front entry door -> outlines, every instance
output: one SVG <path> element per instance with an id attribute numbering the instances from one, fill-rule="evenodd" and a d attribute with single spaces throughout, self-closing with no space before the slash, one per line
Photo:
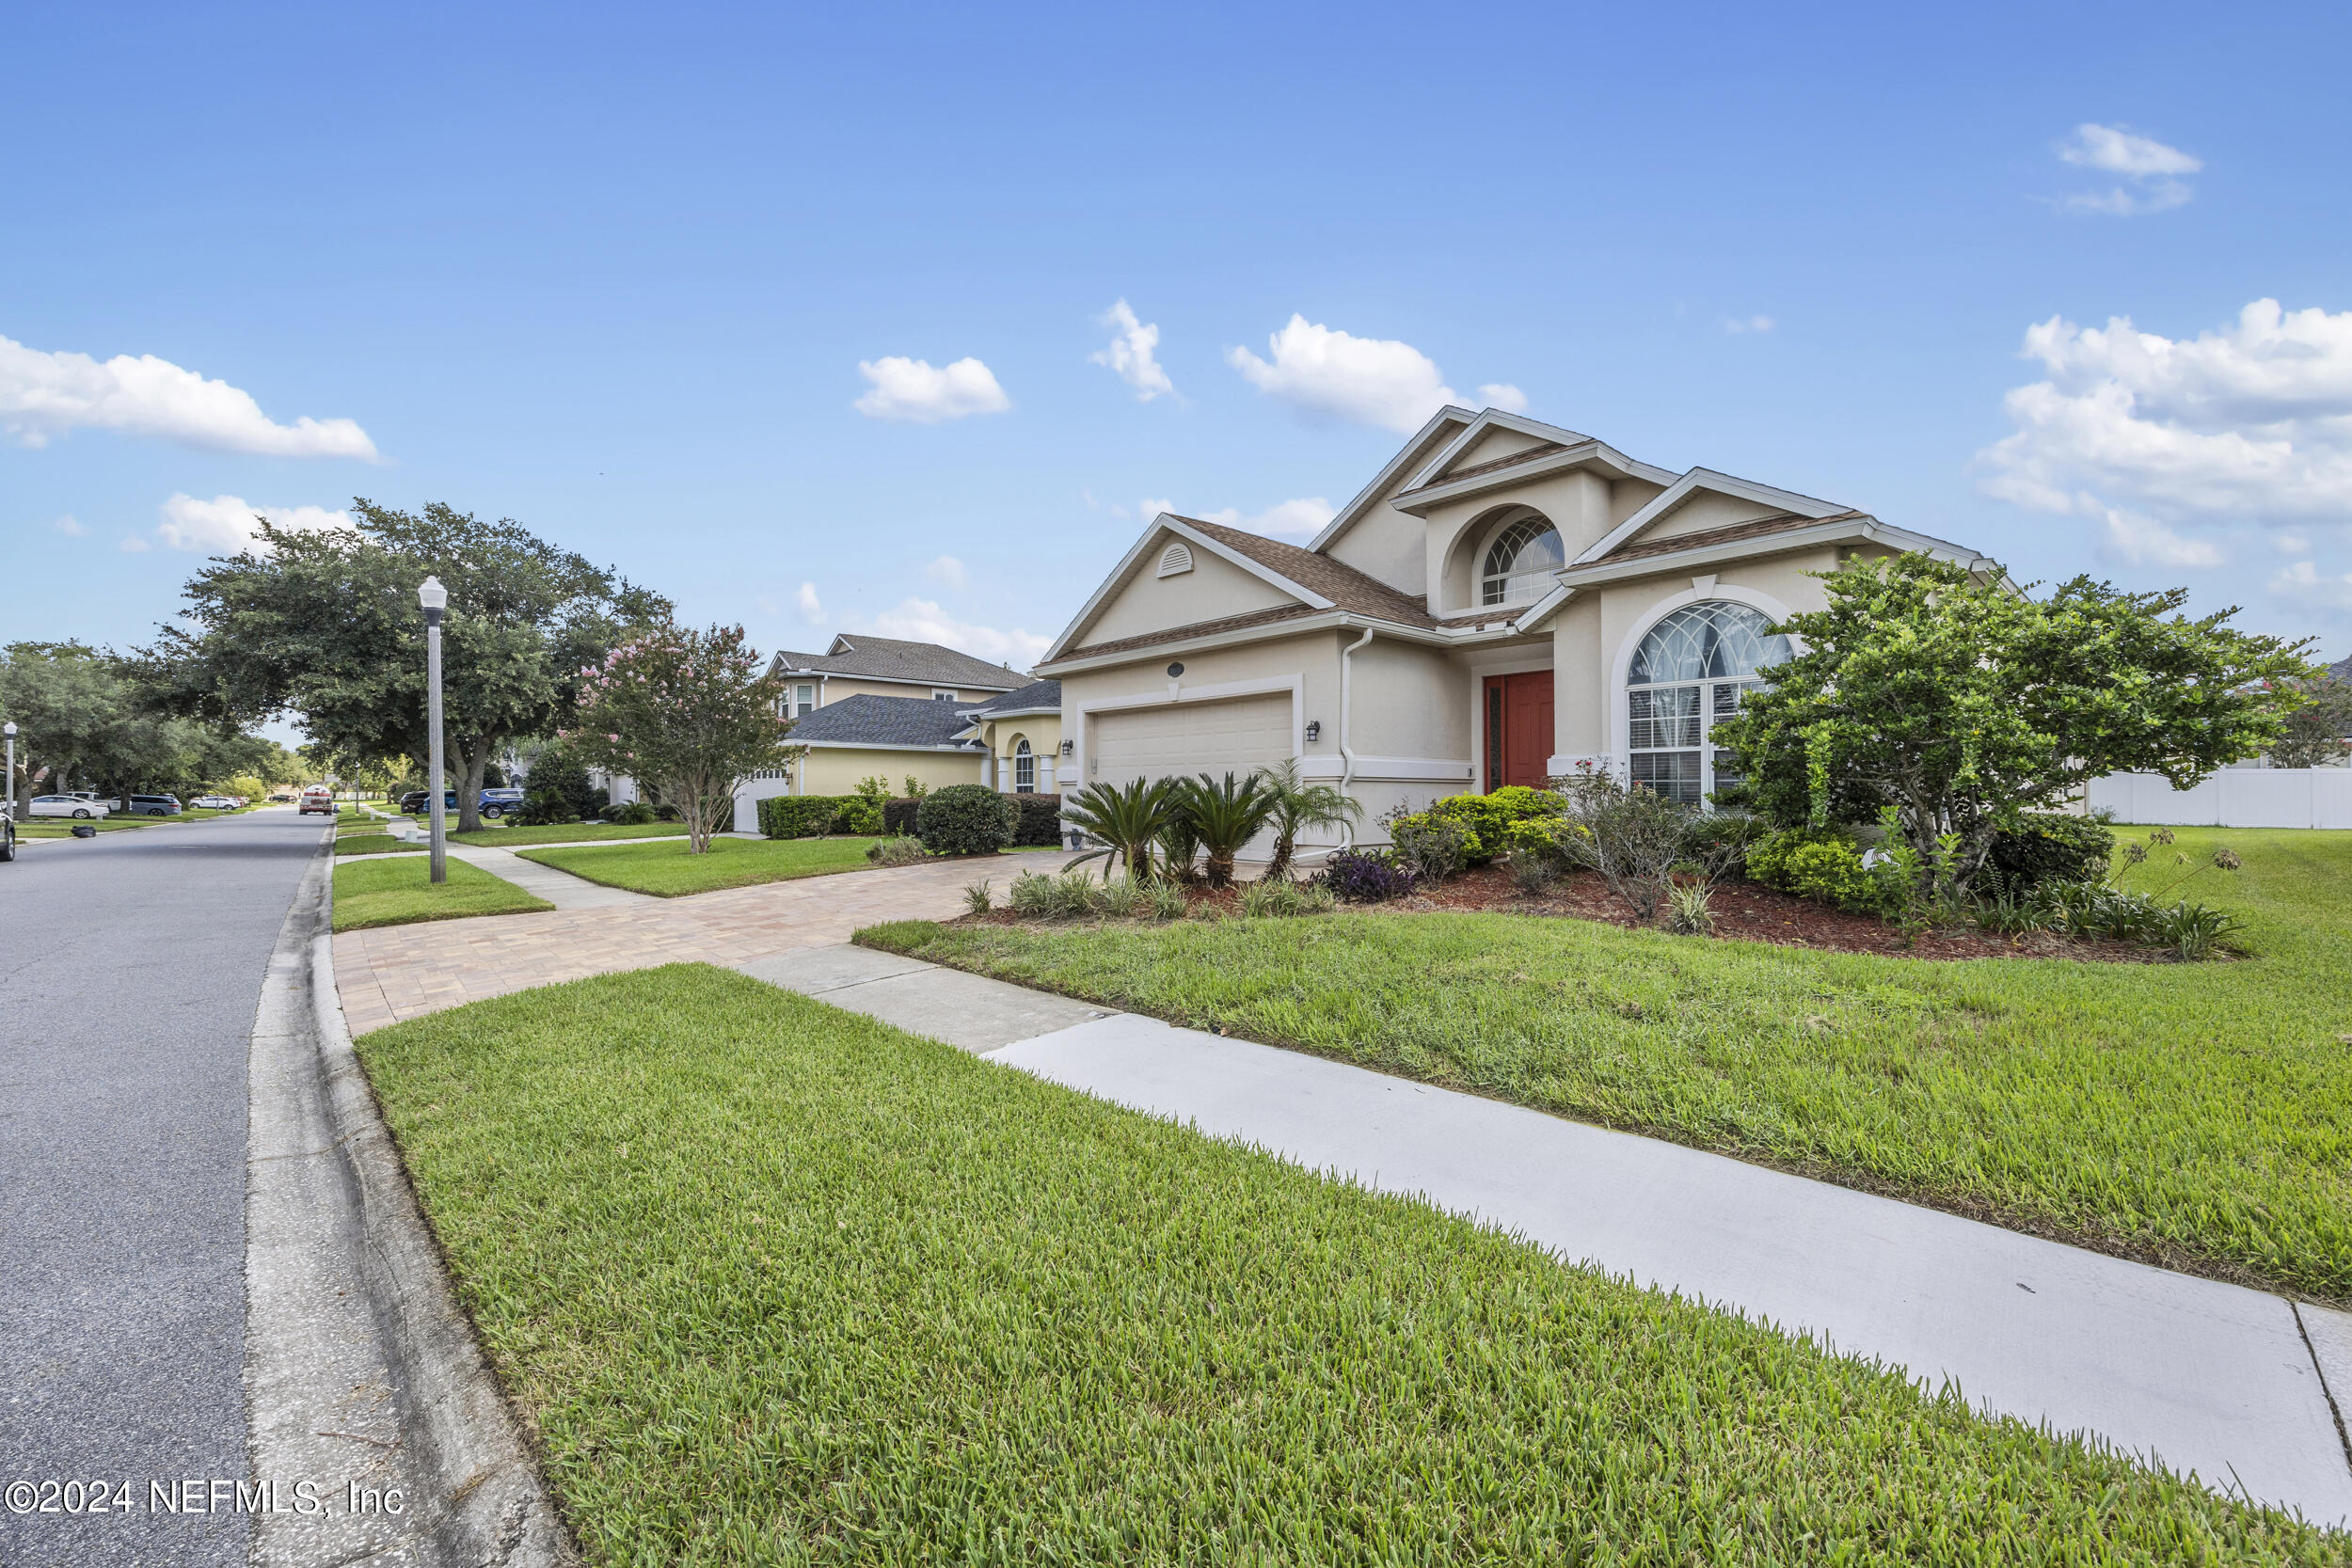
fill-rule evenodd
<path id="1" fill-rule="evenodd" d="M 1486 677 L 1486 787 L 1488 791 L 1510 785 L 1543 786 L 1548 776 L 1548 765 L 1554 744 L 1553 672 L 1542 671 Z"/>

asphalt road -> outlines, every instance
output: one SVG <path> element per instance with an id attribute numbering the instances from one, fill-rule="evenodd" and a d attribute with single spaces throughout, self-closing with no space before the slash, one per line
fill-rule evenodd
<path id="1" fill-rule="evenodd" d="M 215 1512 L 208 1481 L 248 1477 L 242 1373 L 246 1321 L 243 1275 L 247 1132 L 247 1042 L 270 954 L 323 826 L 284 807 L 245 816 L 26 846 L 0 870 L 0 1564 L 236 1564 L 245 1562 L 248 1528 L 230 1497 Z M 102 1514 L 19 1513 L 24 1481 L 59 1481 L 58 1507 L 87 1499 L 62 1482 L 106 1481 L 109 1508 Z M 163 1511 L 151 1487 L 201 1495 L 196 1515 Z"/>

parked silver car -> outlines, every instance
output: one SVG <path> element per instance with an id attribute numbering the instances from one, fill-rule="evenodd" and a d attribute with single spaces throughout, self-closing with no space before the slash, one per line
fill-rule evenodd
<path id="1" fill-rule="evenodd" d="M 85 819 L 103 818 L 109 815 L 110 807 L 93 797 L 81 795 L 45 795 L 33 798 L 29 810 L 29 816 L 72 817 Z"/>

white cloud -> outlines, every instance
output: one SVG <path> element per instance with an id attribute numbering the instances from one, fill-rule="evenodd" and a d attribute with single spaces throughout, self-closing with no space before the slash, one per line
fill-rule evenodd
<path id="1" fill-rule="evenodd" d="M 1137 517 L 1149 521 L 1164 512 L 1183 515 L 1172 499 L 1146 498 L 1138 503 Z"/>
<path id="2" fill-rule="evenodd" d="M 1321 531 L 1336 514 L 1336 508 L 1323 497 L 1288 499 L 1255 515 L 1243 515 L 1237 508 L 1228 507 L 1214 511 L 1184 512 L 1168 499 L 1148 499 L 1141 503 L 1140 516 L 1151 518 L 1164 512 L 1274 537 L 1309 538 Z"/>
<path id="3" fill-rule="evenodd" d="M 1160 337 L 1157 324 L 1141 324 L 1123 296 L 1097 321 L 1099 325 L 1115 328 L 1114 338 L 1104 348 L 1089 356 L 1089 361 L 1109 368 L 1136 391 L 1139 400 L 1148 402 L 1162 394 L 1174 392 L 1172 383 L 1153 356 Z"/>
<path id="4" fill-rule="evenodd" d="M 943 554 L 928 564 L 923 572 L 926 578 L 960 592 L 966 588 L 967 577 L 965 566 L 958 558 Z"/>
<path id="5" fill-rule="evenodd" d="M 2322 575 L 2311 560 L 2293 562 L 2270 578 L 2268 588 L 2273 594 L 2305 610 L 2332 614 L 2352 614 L 2352 575 Z"/>
<path id="6" fill-rule="evenodd" d="M 800 585 L 795 600 L 797 609 L 803 619 L 812 626 L 821 625 L 825 619 L 825 613 L 814 582 L 804 581 Z"/>
<path id="7" fill-rule="evenodd" d="M 2057 145 L 2059 159 L 2070 165 L 2122 176 L 2127 182 L 2102 192 L 2073 193 L 2055 203 L 2061 210 L 2118 216 L 2137 215 L 2175 209 L 2190 200 L 2194 191 L 2180 176 L 2198 173 L 2204 167 L 2201 160 L 2182 150 L 2120 127 L 2088 123 L 2077 126 L 2070 138 Z"/>
<path id="8" fill-rule="evenodd" d="M 78 537 L 87 532 L 86 527 L 71 513 L 56 518 L 51 525 L 54 530 L 68 536 Z"/>
<path id="9" fill-rule="evenodd" d="M 1017 628 L 1005 630 L 958 620 L 945 612 L 937 602 L 910 596 L 893 609 L 873 617 L 863 628 L 882 636 L 941 643 L 991 661 L 1009 663 L 1024 669 L 1041 657 L 1053 640 Z"/>
<path id="10" fill-rule="evenodd" d="M 2131 564 L 2179 568 L 2220 566 L 2227 560 L 2220 548 L 2210 541 L 2187 538 L 2153 519 L 2112 508 L 2106 510 L 2102 553 L 2110 560 Z"/>
<path id="11" fill-rule="evenodd" d="M 2312 540 L 2305 536 L 2294 534 L 2280 534 L 2272 539 L 2273 546 L 2280 554 L 2290 556 L 2307 556 L 2312 553 L 2313 547 Z"/>
<path id="12" fill-rule="evenodd" d="M 348 512 L 306 505 L 291 507 L 255 506 L 236 496 L 221 495 L 206 500 L 177 492 L 159 508 L 164 519 L 154 531 L 157 540 L 171 549 L 225 553 L 244 550 L 254 539 L 257 514 L 281 529 L 312 530 L 351 527 L 354 521 Z"/>
<path id="13" fill-rule="evenodd" d="M 1977 455 L 1983 491 L 2031 509 L 2099 521 L 2115 557 L 2154 564 L 2201 565 L 2216 561 L 2183 531 L 2253 524 L 2290 529 L 2335 523 L 2352 513 L 2352 312 L 2284 311 L 2275 299 L 2248 304 L 2232 324 L 2187 340 L 2142 332 L 2122 317 L 2090 329 L 2056 317 L 2028 328 L 2022 354 L 2041 364 L 2044 378 L 2008 392 L 2003 405 L 2015 430 Z M 2110 515 L 2124 513 L 2135 519 L 2117 526 Z"/>
<path id="14" fill-rule="evenodd" d="M 351 420 L 299 418 L 290 425 L 272 422 L 248 393 L 152 356 L 119 356 L 103 362 L 77 352 L 43 353 L 0 337 L 0 428 L 26 447 L 40 448 L 55 436 L 81 428 L 106 429 L 209 450 L 278 456 L 377 459 L 376 448 L 359 425 Z"/>
<path id="15" fill-rule="evenodd" d="M 1515 385 L 1500 383 L 1488 383 L 1478 387 L 1478 396 L 1482 405 L 1511 413 L 1524 413 L 1530 403 L 1526 394 Z"/>
<path id="16" fill-rule="evenodd" d="M 857 367 L 871 388 L 852 404 L 858 412 L 871 418 L 929 424 L 982 414 L 1007 411 L 1012 404 L 985 363 L 969 356 L 939 369 L 921 359 L 887 356 L 876 361 L 861 361 Z"/>
<path id="17" fill-rule="evenodd" d="M 1722 328 L 1727 333 L 1735 335 L 1769 333 L 1775 329 L 1775 320 L 1768 315 L 1756 314 L 1744 318 L 1723 318 Z"/>
<path id="18" fill-rule="evenodd" d="M 144 538 L 134 535 L 122 539 L 119 547 L 124 553 L 147 553 L 151 547 Z"/>
<path id="19" fill-rule="evenodd" d="M 1409 434 L 1455 397 L 1433 361 L 1405 341 L 1361 338 L 1310 322 L 1295 312 L 1283 328 L 1270 337 L 1271 363 L 1238 346 L 1228 350 L 1228 362 L 1263 391 L 1281 397 L 1311 412 Z"/>

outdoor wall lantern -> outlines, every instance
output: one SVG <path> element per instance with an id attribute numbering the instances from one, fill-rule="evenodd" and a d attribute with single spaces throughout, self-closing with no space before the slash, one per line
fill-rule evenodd
<path id="1" fill-rule="evenodd" d="M 1318 740 L 1320 732 L 1320 721 L 1309 721 L 1304 727 L 1304 737 L 1307 742 L 1312 743 Z"/>
<path id="2" fill-rule="evenodd" d="M 1074 740 L 1066 738 L 1060 742 L 1059 750 L 1061 753 L 1066 756 L 1074 754 Z"/>

